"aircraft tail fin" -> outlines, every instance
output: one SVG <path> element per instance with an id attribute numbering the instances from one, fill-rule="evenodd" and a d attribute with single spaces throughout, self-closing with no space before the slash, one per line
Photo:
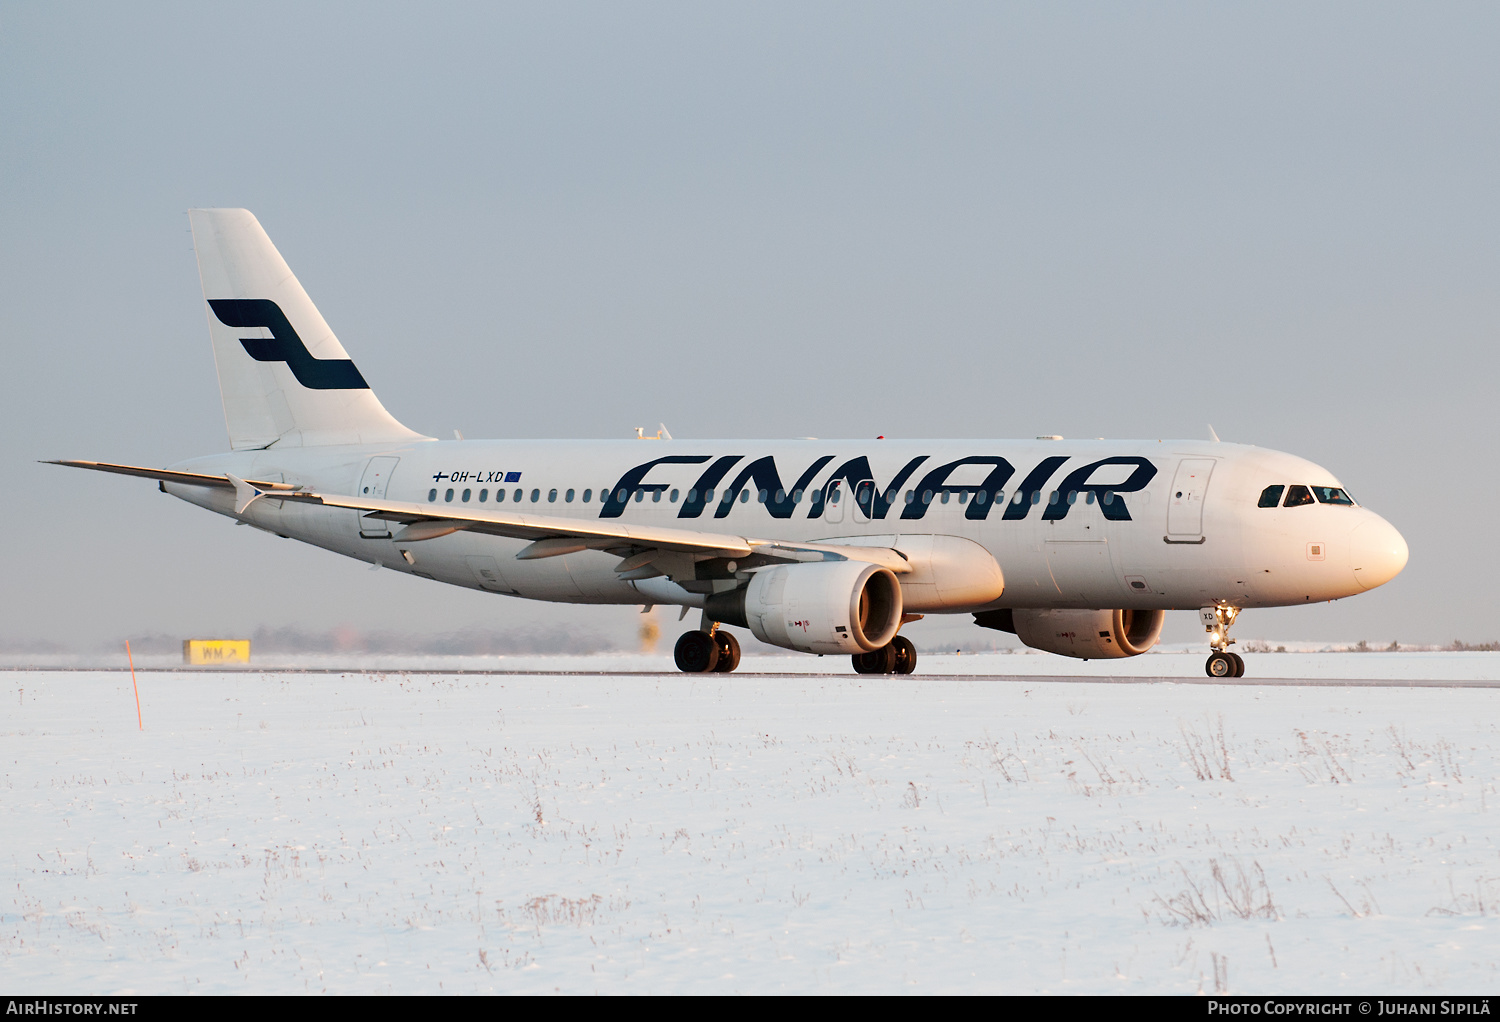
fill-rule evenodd
<path id="1" fill-rule="evenodd" d="M 383 407 L 254 216 L 245 209 L 197 209 L 189 213 L 227 426 L 233 449 L 413 441 L 429 439 L 405 427 Z"/>

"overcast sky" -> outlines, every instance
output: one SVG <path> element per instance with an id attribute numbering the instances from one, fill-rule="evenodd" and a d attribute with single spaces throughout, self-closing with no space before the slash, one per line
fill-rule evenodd
<path id="1" fill-rule="evenodd" d="M 227 446 L 185 210 L 244 205 L 257 215 L 386 406 L 409 426 L 440 437 L 618 437 L 664 420 L 676 437 L 1206 437 L 1210 421 L 1221 437 L 1293 452 L 1323 464 L 1407 536 L 1412 561 L 1393 584 L 1337 605 L 1246 613 L 1236 630 L 1242 638 L 1478 640 L 1497 637 L 1496 379 L 1500 297 L 1500 8 L 1493 4 L 594 4 L 61 4 L 4 2 L 0 4 L 0 452 L 7 544 L 0 640 L 104 641 L 136 634 L 243 634 L 260 625 L 437 631 L 569 621 L 584 629 L 628 629 L 632 610 L 538 606 L 397 576 L 244 528 L 157 493 L 151 484 L 34 464 L 58 456 L 162 465 Z M 1166 636 L 1187 641 L 1199 628 L 1183 613 Z"/>

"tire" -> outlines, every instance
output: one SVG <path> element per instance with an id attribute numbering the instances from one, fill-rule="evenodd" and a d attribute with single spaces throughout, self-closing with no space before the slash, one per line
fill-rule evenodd
<path id="1" fill-rule="evenodd" d="M 1245 664 L 1243 658 L 1239 655 L 1235 653 L 1226 653 L 1233 661 L 1235 670 L 1232 676 L 1236 678 L 1244 677 L 1245 671 Z"/>
<path id="2" fill-rule="evenodd" d="M 865 674 L 887 674 L 894 673 L 896 657 L 895 651 L 891 643 L 875 650 L 858 654 L 854 654 L 851 658 L 856 673 Z"/>
<path id="3" fill-rule="evenodd" d="M 895 652 L 894 674 L 910 675 L 914 672 L 917 661 L 917 653 L 913 643 L 903 636 L 897 635 L 892 641 L 891 645 Z"/>
<path id="4" fill-rule="evenodd" d="M 721 629 L 713 632 L 713 637 L 716 641 L 718 646 L 718 656 L 716 665 L 711 669 L 720 674 L 734 671 L 739 666 L 741 655 L 740 645 L 732 634 Z"/>
<path id="5" fill-rule="evenodd" d="M 681 635 L 674 648 L 674 659 L 679 670 L 686 673 L 701 673 L 714 671 L 719 659 L 720 647 L 714 636 L 702 631 L 692 631 Z"/>
<path id="6" fill-rule="evenodd" d="M 1220 652 L 1215 652 L 1208 657 L 1205 665 L 1205 669 L 1208 676 L 1214 678 L 1227 678 L 1234 677 L 1235 665 L 1230 655 Z"/>

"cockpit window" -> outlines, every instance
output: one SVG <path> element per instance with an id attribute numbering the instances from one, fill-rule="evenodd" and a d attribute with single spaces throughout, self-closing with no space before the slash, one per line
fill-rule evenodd
<path id="1" fill-rule="evenodd" d="M 1285 489 L 1285 485 L 1273 485 L 1265 488 L 1259 498 L 1258 507 L 1263 508 L 1276 508 L 1280 503 L 1282 495 Z"/>
<path id="2" fill-rule="evenodd" d="M 1314 486 L 1313 491 L 1320 503 L 1327 504 L 1353 506 L 1355 503 L 1349 495 L 1342 489 L 1332 487 Z"/>
<path id="3" fill-rule="evenodd" d="M 1307 486 L 1296 484 L 1289 487 L 1284 507 L 1292 507 L 1305 505 L 1314 503 L 1314 498 Z"/>

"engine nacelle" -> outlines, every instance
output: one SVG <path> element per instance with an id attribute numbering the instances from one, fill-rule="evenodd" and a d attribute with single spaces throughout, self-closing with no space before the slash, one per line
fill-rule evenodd
<path id="1" fill-rule="evenodd" d="M 748 628 L 762 642 L 803 652 L 827 654 L 853 654 L 875 650 L 891 642 L 900 626 L 903 612 L 901 588 L 893 572 L 879 565 L 857 561 L 833 561 L 774 566 L 757 571 L 746 588 L 710 596 L 704 609 L 715 620 Z"/>
<path id="2" fill-rule="evenodd" d="M 1016 609 L 1012 613 L 1015 635 L 1029 647 L 1079 659 L 1101 659 L 1129 657 L 1148 652 L 1159 639 L 1165 619 L 1164 610 L 1075 610 Z"/>

